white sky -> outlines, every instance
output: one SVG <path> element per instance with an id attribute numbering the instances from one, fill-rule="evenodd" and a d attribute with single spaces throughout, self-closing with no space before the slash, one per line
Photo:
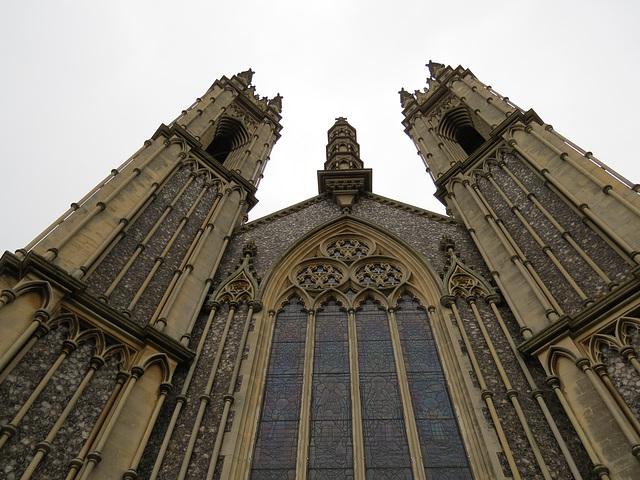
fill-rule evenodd
<path id="1" fill-rule="evenodd" d="M 640 109 L 636 83 L 640 75 L 640 1 L 427 1 L 325 0 L 321 2 L 247 0 L 243 1 L 29 1 L 4 2 L 0 19 L 1 65 L 0 250 L 21 248 L 143 144 L 162 123 L 168 123 L 205 91 L 216 78 L 252 68 L 258 94 L 270 97 L 283 95 L 283 136 L 275 147 L 257 196 L 261 201 L 249 215 L 252 220 L 317 194 L 316 170 L 323 167 L 327 130 L 338 116 L 345 116 L 356 129 L 365 166 L 373 169 L 373 192 L 442 213 L 445 209 L 433 197 L 434 188 L 410 139 L 403 132 L 398 90 L 423 89 L 428 72 L 425 65 L 430 59 L 453 66 L 462 65 L 524 109 L 532 108 L 553 127 L 632 180 L 640 181 L 636 165 L 637 113 Z"/>

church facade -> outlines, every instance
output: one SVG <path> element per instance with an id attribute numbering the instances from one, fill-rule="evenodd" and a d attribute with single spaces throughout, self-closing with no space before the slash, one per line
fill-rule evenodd
<path id="1" fill-rule="evenodd" d="M 425 90 L 400 93 L 405 131 L 414 143 L 449 215 L 441 215 L 374 194 L 371 172 L 360 157 L 356 129 L 340 116 L 329 130 L 325 167 L 318 172 L 318 195 L 261 219 L 246 222 L 272 149 L 280 135 L 281 97 L 267 99 L 256 94 L 251 70 L 218 80 L 171 124 L 162 126 L 139 150 L 24 248 L 0 258 L 0 477 L 10 479 L 502 479 L 640 479 L 640 269 L 640 189 L 547 125 L 533 110 L 525 111 L 481 82 L 467 69 L 430 62 Z"/>

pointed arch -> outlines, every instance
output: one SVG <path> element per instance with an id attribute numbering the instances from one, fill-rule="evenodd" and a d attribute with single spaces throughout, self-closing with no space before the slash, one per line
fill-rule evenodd
<path id="1" fill-rule="evenodd" d="M 188 146 L 184 139 L 181 137 L 174 135 L 168 141 L 169 146 L 173 145 L 177 145 L 176 144 L 180 146 L 180 152 L 178 153 L 182 154 L 187 155 L 188 151 Z"/>
<path id="2" fill-rule="evenodd" d="M 402 297 L 407 293 L 411 295 L 415 300 L 417 300 L 420 307 L 426 309 L 428 308 L 424 304 L 423 300 L 423 296 L 419 290 L 411 283 L 408 282 L 398 286 L 389 296 L 390 302 L 390 307 L 395 308 L 399 308 L 399 302 L 403 301 Z"/>
<path id="3" fill-rule="evenodd" d="M 93 351 L 93 355 L 103 357 L 106 349 L 106 340 L 103 332 L 98 329 L 95 328 L 83 331 L 82 331 L 75 340 L 78 345 L 84 344 L 93 340 L 94 342 Z"/>
<path id="4" fill-rule="evenodd" d="M 640 332 L 640 319 L 633 317 L 625 317 L 618 319 L 615 325 L 615 335 L 621 344 L 626 346 L 630 345 L 630 339 L 631 331 L 635 330 Z"/>
<path id="5" fill-rule="evenodd" d="M 132 361 L 131 350 L 123 344 L 117 344 L 107 347 L 104 351 L 102 357 L 105 361 L 106 360 L 112 357 L 118 356 L 120 357 L 119 364 L 119 369 L 123 371 L 129 371 L 133 365 L 132 366 Z"/>
<path id="6" fill-rule="evenodd" d="M 37 293 L 42 299 L 41 309 L 50 312 L 53 306 L 55 298 L 52 286 L 48 281 L 38 280 L 34 280 L 32 281 L 20 282 L 9 291 L 12 291 L 16 298 L 28 293 Z"/>
<path id="7" fill-rule="evenodd" d="M 279 296 L 273 304 L 274 305 L 273 310 L 278 311 L 282 309 L 286 303 L 288 303 L 290 298 L 296 295 L 298 296 L 303 304 L 305 309 L 308 310 L 312 308 L 313 303 L 312 299 L 307 292 L 300 288 L 296 285 L 291 285 Z"/>
<path id="8" fill-rule="evenodd" d="M 357 309 L 361 307 L 362 303 L 366 301 L 368 298 L 372 298 L 374 302 L 378 302 L 383 309 L 388 309 L 390 305 L 389 298 L 383 294 L 379 290 L 369 287 L 367 287 L 361 291 L 356 294 L 352 301 L 353 308 Z"/>
<path id="9" fill-rule="evenodd" d="M 171 376 L 171 370 L 168 357 L 165 353 L 157 353 L 150 356 L 144 359 L 144 361 L 140 363 L 140 367 L 145 371 L 149 369 L 150 367 L 155 366 L 159 366 L 162 376 L 162 382 L 166 383 L 170 382 Z"/>
<path id="10" fill-rule="evenodd" d="M 450 109 L 442 115 L 438 127 L 438 133 L 443 137 L 454 142 L 462 148 L 467 156 L 475 152 L 486 140 L 485 136 L 479 132 L 472 116 L 467 107 L 463 106 L 459 106 Z"/>
<path id="11" fill-rule="evenodd" d="M 546 367 L 548 372 L 553 376 L 559 376 L 557 368 L 559 360 L 563 358 L 568 359 L 574 364 L 578 359 L 577 355 L 566 348 L 557 346 L 553 346 L 549 351 Z"/>
<path id="12" fill-rule="evenodd" d="M 588 347 L 591 360 L 599 363 L 603 361 L 603 355 L 602 348 L 607 347 L 619 353 L 624 347 L 618 339 L 610 335 L 600 334 L 595 334 L 590 338 Z"/>
<path id="13" fill-rule="evenodd" d="M 250 138 L 246 128 L 239 118 L 225 115 L 216 122 L 213 138 L 205 150 L 208 154 L 222 165 L 230 155 L 241 147 L 249 142 Z"/>
<path id="14" fill-rule="evenodd" d="M 267 308 L 272 304 L 279 293 L 291 285 L 288 274 L 295 266 L 310 257 L 314 257 L 318 251 L 324 252 L 324 244 L 329 238 L 352 235 L 362 239 L 370 238 L 377 251 L 382 248 L 386 257 L 397 259 L 411 272 L 411 282 L 417 286 L 421 291 L 429 292 L 430 298 L 424 300 L 431 304 L 438 304 L 440 298 L 444 293 L 444 286 L 440 277 L 431 264 L 409 244 L 391 232 L 366 220 L 349 216 L 343 216 L 331 220 L 316 227 L 300 237 L 297 241 L 286 249 L 275 261 L 265 275 L 261 284 L 257 297 L 261 299 Z M 348 284 L 344 284 L 345 292 L 348 288 Z M 375 251 L 370 254 L 375 256 Z"/>
<path id="15" fill-rule="evenodd" d="M 343 308 L 348 309 L 351 303 L 347 297 L 341 292 L 334 288 L 332 288 L 322 292 L 314 301 L 314 309 L 318 310 L 322 308 L 322 304 L 327 302 L 333 299 L 343 307 Z"/>
<path id="16" fill-rule="evenodd" d="M 346 410 L 338 409 L 346 425 L 351 425 L 352 409 L 366 417 L 382 407 L 366 392 L 366 405 L 352 399 L 360 398 L 359 390 L 391 396 L 393 414 L 383 411 L 384 420 L 364 420 L 365 439 L 359 448 L 375 445 L 375 421 L 397 424 L 398 445 L 405 445 L 408 430 L 417 444 L 419 435 L 425 442 L 429 421 L 421 404 L 420 428 L 406 420 L 401 411 L 412 408 L 410 402 L 400 400 L 399 382 L 415 389 L 436 388 L 462 408 L 466 419 L 471 418 L 473 409 L 466 383 L 457 380 L 448 388 L 444 373 L 427 372 L 427 362 L 439 363 L 451 378 L 461 378 L 464 373 L 449 345 L 459 342 L 452 327 L 442 319 L 443 311 L 439 301 L 446 291 L 441 279 L 427 259 L 411 246 L 384 228 L 362 219 L 345 215 L 333 219 L 305 233 L 276 259 L 264 276 L 257 295 L 269 313 L 257 316 L 251 350 L 257 352 L 252 367 L 256 380 L 247 386 L 245 405 L 263 404 L 263 413 L 242 409 L 247 416 L 238 427 L 255 445 L 252 468 L 256 471 L 271 468 L 265 458 L 269 456 L 271 431 L 297 432 L 309 441 L 305 448 L 321 444 L 323 435 L 317 428 L 323 417 L 323 395 L 332 391 L 335 396 L 335 406 L 352 405 Z M 274 388 L 284 380 L 272 365 L 280 365 L 280 356 L 286 349 L 295 350 L 300 367 L 287 378 L 287 402 L 295 401 L 300 410 L 295 419 L 273 418 L 274 404 Z M 313 288 L 301 287 L 297 275 L 303 266 L 325 263 L 333 265 L 349 275 L 348 281 L 313 284 Z M 331 255 L 329 246 L 334 239 L 357 239 L 366 243 L 369 249 L 349 258 Z M 282 309 L 281 305 L 293 294 L 308 297 L 314 310 L 307 315 Z M 401 313 L 402 325 L 397 324 L 391 306 L 407 294 L 416 302 Z M 399 267 L 403 277 L 397 282 L 383 282 L 386 262 Z M 366 273 L 379 280 L 367 282 L 358 280 L 354 272 L 366 266 L 370 267 Z M 285 335 L 279 321 L 281 313 L 283 319 L 297 322 Z M 336 437 L 338 442 L 351 441 L 350 426 Z M 301 458 L 302 450 L 287 447 L 286 458 Z M 411 361 L 418 370 L 412 369 L 409 376 L 397 362 Z M 422 359 L 427 342 L 431 351 L 428 362 Z M 446 422 L 455 430 L 456 418 L 448 414 Z M 437 311 L 431 313 L 425 305 L 434 305 Z M 463 453 L 462 440 L 458 438 L 459 451 Z M 405 348 L 412 351 L 406 357 L 403 352 Z M 430 317 L 439 320 L 432 324 Z M 469 442 L 476 440 L 469 434 Z"/>
<path id="17" fill-rule="evenodd" d="M 80 322 L 78 317 L 74 313 L 68 312 L 64 312 L 50 319 L 46 324 L 51 329 L 64 325 L 68 327 L 69 331 L 66 338 L 72 339 L 76 339 L 80 331 Z"/>

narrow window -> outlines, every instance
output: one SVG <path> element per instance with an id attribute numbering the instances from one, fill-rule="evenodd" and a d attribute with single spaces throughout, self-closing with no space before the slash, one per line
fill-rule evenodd
<path id="1" fill-rule="evenodd" d="M 457 130 L 456 135 L 456 140 L 467 154 L 470 155 L 474 152 L 484 143 L 484 139 L 473 127 L 469 126 L 462 126 Z"/>
<path id="2" fill-rule="evenodd" d="M 206 152 L 219 162 L 223 164 L 226 158 L 227 158 L 233 147 L 233 142 L 232 138 L 228 135 L 220 135 L 215 137 L 209 146 L 207 147 Z"/>
<path id="3" fill-rule="evenodd" d="M 234 153 L 241 151 L 240 147 L 249 141 L 249 137 L 245 128 L 239 121 L 229 117 L 223 117 L 216 123 L 214 137 L 210 144 L 206 147 L 206 152 L 221 164 L 231 159 Z"/>

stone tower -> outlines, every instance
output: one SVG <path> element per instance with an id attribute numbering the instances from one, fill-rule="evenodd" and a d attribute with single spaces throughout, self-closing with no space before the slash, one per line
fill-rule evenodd
<path id="1" fill-rule="evenodd" d="M 71 208 L 22 251 L 1 258 L 0 365 L 3 380 L 10 374 L 23 388 L 3 408 L 0 461 L 7 466 L 11 478 L 26 468 L 25 479 L 33 472 L 48 471 L 49 478 L 65 478 L 68 466 L 59 461 L 64 449 L 75 452 L 69 475 L 73 478 L 112 478 L 113 471 L 134 478 L 144 449 L 167 392 L 174 367 L 193 358 L 191 333 L 233 229 L 246 221 L 247 211 L 256 203 L 255 194 L 271 150 L 280 135 L 281 98 L 260 98 L 251 84 L 252 70 L 215 81 L 205 94 L 167 126 L 163 124 L 143 147 Z M 38 338 L 62 334 L 65 343 L 55 359 L 39 348 Z M 37 445 L 33 458 L 16 460 L 25 444 Z M 54 388 L 61 391 L 58 404 L 51 405 Z M 79 368 L 72 376 L 67 369 L 71 360 Z M 89 391 L 98 379 L 104 392 Z M 26 373 L 24 363 L 41 360 Z M 35 418 L 34 412 L 41 412 L 47 419 Z"/>
<path id="2" fill-rule="evenodd" d="M 413 139 L 449 215 L 439 215 L 373 193 L 371 172 L 362 161 L 355 128 L 340 116 L 329 129 L 325 165 L 318 172 L 318 195 L 250 223 L 245 219 L 280 129 L 281 96 L 268 100 L 255 94 L 251 70 L 220 80 L 169 126 L 162 126 L 142 148 L 24 249 L 0 258 L 0 476 L 9 479 L 301 479 L 336 478 L 451 479 L 640 479 L 640 362 L 639 208 L 638 187 L 547 126 L 532 110 L 525 111 L 477 80 L 470 71 L 431 62 L 427 88 L 413 93 L 400 91 L 406 132 Z"/>
<path id="3" fill-rule="evenodd" d="M 627 478 L 639 476 L 640 430 L 636 382 L 632 388 L 628 380 L 636 377 L 639 366 L 636 357 L 638 330 L 640 239 L 640 185 L 632 183 L 544 123 L 533 110 L 524 111 L 480 81 L 468 70 L 430 62 L 428 88 L 411 94 L 401 92 L 406 132 L 413 140 L 437 188 L 437 196 L 468 230 L 516 320 L 522 337 L 516 339 L 520 352 L 538 358 L 548 375 L 547 382 L 553 388 L 595 467 L 595 472 L 603 478 Z"/>

